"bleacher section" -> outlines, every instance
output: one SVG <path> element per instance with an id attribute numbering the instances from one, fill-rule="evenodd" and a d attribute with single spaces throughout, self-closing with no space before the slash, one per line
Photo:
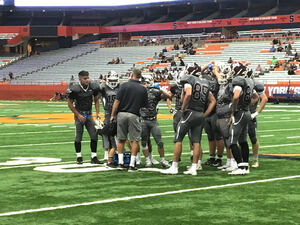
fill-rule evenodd
<path id="1" fill-rule="evenodd" d="M 62 49 L 43 54 L 44 55 L 30 57 L 6 68 L 4 70 L 0 70 L 0 74 L 8 74 L 8 71 L 14 72 L 15 76 L 28 71 L 36 70 L 26 75 L 20 76 L 16 82 L 32 83 L 37 82 L 41 83 L 49 82 L 58 83 L 62 81 L 69 81 L 72 75 L 76 76 L 80 70 L 86 70 L 90 72 L 91 79 L 97 79 L 100 74 L 106 75 L 111 69 L 123 76 L 134 64 L 143 66 L 150 65 L 155 62 L 151 58 L 155 52 L 159 53 L 164 46 L 121 47 L 119 48 L 99 48 L 95 51 L 91 51 L 98 45 L 90 44 L 85 45 L 77 46 L 70 49 Z M 199 65 L 204 65 L 211 61 L 218 61 L 227 62 L 230 56 L 235 61 L 240 61 L 248 64 L 254 71 L 259 63 L 264 68 L 269 68 L 268 61 L 274 56 L 280 60 L 284 59 L 285 52 L 263 53 L 260 51 L 271 48 L 270 41 L 257 41 L 255 42 L 238 42 L 218 45 L 222 46 L 219 51 L 217 44 L 213 45 L 207 45 L 197 49 L 197 55 L 188 55 L 183 59 L 186 64 L 195 62 Z M 300 80 L 300 76 L 296 75 L 291 76 L 287 75 L 287 71 L 271 71 L 259 77 L 266 82 L 281 80 Z M 106 64 L 117 57 L 121 57 L 125 64 Z M 175 56 L 180 51 L 167 51 L 167 57 Z M 292 45 L 294 49 L 300 49 L 300 41 L 297 41 Z M 83 51 L 90 51 L 89 54 L 82 54 Z M 165 64 L 162 66 L 170 66 L 170 64 Z M 73 57 L 79 54 L 81 57 Z M 50 64 L 53 66 L 48 66 Z"/>
<path id="2" fill-rule="evenodd" d="M 81 57 L 86 55 L 98 49 L 97 45 L 83 44 L 85 45 L 80 45 L 67 49 L 61 49 L 43 53 L 39 55 L 34 55 L 19 61 L 1 70 L 0 71 L 0 75 L 4 76 L 10 72 L 12 72 L 17 79 L 25 79 L 34 73 L 55 67 L 60 64 L 62 65 L 67 62 Z M 56 80 L 51 78 L 51 76 L 47 79 L 52 80 Z"/>

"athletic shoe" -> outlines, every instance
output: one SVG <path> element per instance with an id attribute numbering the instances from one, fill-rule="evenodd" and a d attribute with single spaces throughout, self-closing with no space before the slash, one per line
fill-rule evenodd
<path id="1" fill-rule="evenodd" d="M 122 164 L 118 164 L 117 169 L 120 170 L 127 170 L 128 168 Z"/>
<path id="2" fill-rule="evenodd" d="M 119 166 L 117 165 L 113 162 L 109 162 L 111 163 L 107 163 L 106 166 L 107 167 L 113 168 L 117 168 Z"/>
<path id="3" fill-rule="evenodd" d="M 224 169 L 225 169 L 231 166 L 231 160 L 228 160 L 228 158 L 226 164 L 218 167 L 217 168 L 221 170 Z"/>
<path id="4" fill-rule="evenodd" d="M 165 168 L 168 168 L 172 165 L 168 164 L 170 163 L 165 160 L 164 160 L 162 161 L 161 162 L 161 166 Z"/>
<path id="5" fill-rule="evenodd" d="M 196 176 L 197 174 L 197 170 L 193 169 L 190 168 L 189 170 L 182 172 L 186 175 L 191 175 Z"/>
<path id="6" fill-rule="evenodd" d="M 103 164 L 103 162 L 99 161 L 97 157 L 93 157 L 91 160 L 91 164 Z"/>
<path id="7" fill-rule="evenodd" d="M 145 167 L 149 167 L 148 168 L 152 166 L 152 165 L 151 161 L 147 161 L 149 162 L 146 161 L 146 164 Z"/>
<path id="8" fill-rule="evenodd" d="M 215 158 L 210 158 L 203 164 L 211 166 L 214 165 L 215 161 Z"/>
<path id="9" fill-rule="evenodd" d="M 168 174 L 173 175 L 178 174 L 178 168 L 171 167 L 165 170 L 162 170 L 161 173 L 164 174 Z"/>
<path id="10" fill-rule="evenodd" d="M 254 168 L 258 168 L 259 167 L 259 163 L 258 160 L 253 160 L 251 167 Z"/>
<path id="11" fill-rule="evenodd" d="M 158 165 L 159 163 L 156 159 L 152 158 L 151 157 L 151 161 L 153 165 Z"/>
<path id="12" fill-rule="evenodd" d="M 77 164 L 83 164 L 83 158 L 81 157 L 77 157 L 76 162 L 77 160 Z"/>
<path id="13" fill-rule="evenodd" d="M 213 166 L 218 167 L 222 166 L 222 159 L 216 159 L 214 163 L 213 162 Z"/>
<path id="14" fill-rule="evenodd" d="M 128 172 L 136 172 L 138 170 L 137 167 L 133 167 L 131 165 L 128 169 Z"/>
<path id="15" fill-rule="evenodd" d="M 246 172 L 245 169 L 238 168 L 234 170 L 233 171 L 228 173 L 230 175 L 245 175 Z"/>
<path id="16" fill-rule="evenodd" d="M 245 174 L 250 174 L 250 169 L 249 168 L 247 169 L 243 169 L 245 170 Z"/>
<path id="17" fill-rule="evenodd" d="M 222 171 L 229 172 L 233 171 L 237 169 L 238 168 L 234 166 L 230 166 L 224 169 L 222 169 Z"/>
<path id="18" fill-rule="evenodd" d="M 137 156 L 136 161 L 136 165 L 140 165 L 141 163 L 140 157 L 139 159 Z"/>
<path id="19" fill-rule="evenodd" d="M 198 163 L 196 169 L 198 171 L 202 170 L 203 169 L 201 164 Z M 187 166 L 187 169 L 190 169 L 191 167 L 192 166 Z"/>

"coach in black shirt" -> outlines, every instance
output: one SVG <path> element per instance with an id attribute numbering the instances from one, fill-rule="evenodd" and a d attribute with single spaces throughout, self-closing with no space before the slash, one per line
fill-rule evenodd
<path id="1" fill-rule="evenodd" d="M 118 153 L 119 167 L 122 168 L 124 163 L 123 158 L 124 147 L 127 136 L 129 133 L 129 138 L 132 143 L 131 154 L 131 159 L 129 169 L 128 171 L 132 171 L 136 170 L 135 165 L 136 156 L 139 149 L 139 141 L 141 137 L 141 125 L 139 117 L 141 108 L 146 106 L 148 101 L 147 90 L 139 81 L 141 77 L 141 71 L 138 69 L 134 69 L 131 75 L 131 79 L 127 82 L 121 85 L 114 102 L 112 111 L 111 120 L 115 120 L 116 116 L 116 112 L 118 111 L 117 118 L 117 125 Z"/>

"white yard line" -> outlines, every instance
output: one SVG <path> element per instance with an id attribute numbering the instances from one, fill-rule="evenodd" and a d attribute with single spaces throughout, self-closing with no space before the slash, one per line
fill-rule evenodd
<path id="1" fill-rule="evenodd" d="M 261 138 L 266 137 L 273 137 L 275 135 L 260 135 Z"/>
<path id="2" fill-rule="evenodd" d="M 33 213 L 37 212 L 52 211 L 60 209 L 64 209 L 77 207 L 84 206 L 97 205 L 116 202 L 133 200 L 137 199 L 141 199 L 170 195 L 179 194 L 191 192 L 208 190 L 226 188 L 239 186 L 243 185 L 272 182 L 284 180 L 295 179 L 300 178 L 300 175 L 297 175 L 293 176 L 289 176 L 285 177 L 273 178 L 258 180 L 243 182 L 233 183 L 221 185 L 217 185 L 190 189 L 184 189 L 172 191 L 156 193 L 141 195 L 131 196 L 111 199 L 103 200 L 73 204 L 57 206 L 41 208 L 16 211 L 8 212 L 4 213 L 0 213 L 0 217 L 24 214 Z"/>
<path id="3" fill-rule="evenodd" d="M 71 132 L 71 130 L 58 130 L 54 131 L 37 131 L 27 132 L 23 132 L 17 133 L 19 132 L 9 133 L 0 133 L 0 136 L 15 135 L 33 134 L 40 134 L 55 133 L 60 133 Z"/>
<path id="4" fill-rule="evenodd" d="M 287 137 L 287 139 L 295 139 L 300 138 L 300 136 L 291 136 Z"/>

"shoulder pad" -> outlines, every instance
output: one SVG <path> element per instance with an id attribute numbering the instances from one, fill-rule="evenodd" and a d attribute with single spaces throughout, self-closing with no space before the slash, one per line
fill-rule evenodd
<path id="1" fill-rule="evenodd" d="M 254 86 L 255 84 L 254 88 L 257 93 L 263 93 L 264 91 L 264 84 L 260 81 L 254 80 Z"/>
<path id="2" fill-rule="evenodd" d="M 100 85 L 98 81 L 92 81 L 90 84 L 90 88 L 93 90 L 99 90 L 100 89 Z"/>
<path id="3" fill-rule="evenodd" d="M 80 86 L 78 82 L 74 83 L 70 88 L 70 92 L 75 92 L 76 93 L 80 92 L 81 87 Z"/>
<path id="4" fill-rule="evenodd" d="M 245 78 L 241 76 L 236 76 L 238 77 L 233 78 L 232 82 L 232 86 L 242 86 L 240 87 L 244 86 L 245 82 Z"/>

